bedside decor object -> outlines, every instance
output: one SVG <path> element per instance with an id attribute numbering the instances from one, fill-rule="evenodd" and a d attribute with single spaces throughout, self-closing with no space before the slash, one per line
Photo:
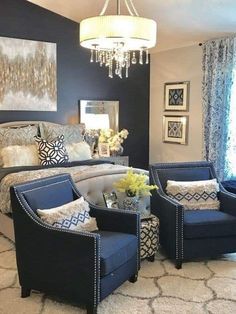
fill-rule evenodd
<path id="1" fill-rule="evenodd" d="M 21 39 L 0 37 L 0 69 L 1 67 L 0 76 L 1 87 L 0 92 L 0 110 L 16 111 L 57 111 L 57 85 L 56 72 L 57 68 L 56 59 L 56 43 L 52 43 Z"/>
<path id="2" fill-rule="evenodd" d="M 110 151 L 109 144 L 107 143 L 98 143 L 98 152 L 99 156 L 104 157 L 109 157 L 110 155 Z"/>
<path id="3" fill-rule="evenodd" d="M 124 0 L 123 3 L 130 15 L 121 14 L 121 1 L 117 0 L 116 14 L 105 15 L 109 4 L 111 0 L 106 0 L 103 8 L 99 16 L 92 17 L 82 20 L 80 24 L 80 42 L 81 46 L 91 50 L 90 62 L 96 62 L 100 64 L 100 66 L 104 65 L 108 67 L 108 74 L 111 79 L 114 74 L 122 78 L 124 70 L 127 78 L 128 76 L 129 67 L 133 64 L 138 64 L 149 63 L 148 50 L 156 45 L 156 39 L 157 25 L 155 21 L 147 18 L 139 17 L 137 10 L 135 8 L 132 0 Z"/>
<path id="4" fill-rule="evenodd" d="M 114 208 L 118 209 L 119 207 L 117 196 L 115 192 L 113 190 L 111 193 L 107 192 L 103 193 L 103 196 L 105 204 L 108 208 Z"/>
<path id="5" fill-rule="evenodd" d="M 187 132 L 188 116 L 169 116 L 165 115 L 163 118 L 163 142 L 172 143 L 183 144 L 187 144 Z"/>
<path id="6" fill-rule="evenodd" d="M 115 133 L 114 130 L 110 129 L 106 130 L 107 129 L 102 129 L 100 130 L 99 143 L 108 143 L 110 150 L 110 155 L 113 156 L 118 156 L 122 155 L 123 151 L 123 148 L 121 144 L 122 144 L 127 137 L 129 133 L 126 129 L 123 129 L 119 132 Z"/>
<path id="7" fill-rule="evenodd" d="M 190 83 L 188 82 L 179 82 L 175 83 L 166 83 L 164 89 L 164 100 L 165 98 L 164 104 L 165 102 L 164 109 L 167 111 L 188 111 L 189 95 L 189 87 Z"/>
<path id="8" fill-rule="evenodd" d="M 132 168 L 127 171 L 127 172 L 125 176 L 113 184 L 113 185 L 117 190 L 117 191 L 125 193 L 125 197 L 123 203 L 125 209 L 130 210 L 140 211 L 141 213 L 145 209 L 139 208 L 139 198 L 142 196 L 147 196 L 151 195 L 150 191 L 154 189 L 158 189 L 156 185 L 151 185 L 147 184 L 148 179 L 148 175 L 138 173 L 134 173 Z"/>

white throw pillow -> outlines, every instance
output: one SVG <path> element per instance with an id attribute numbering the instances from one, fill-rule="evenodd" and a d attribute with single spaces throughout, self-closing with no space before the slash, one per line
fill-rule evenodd
<path id="1" fill-rule="evenodd" d="M 166 189 L 167 195 L 176 200 L 185 207 L 183 209 L 219 209 L 220 204 L 217 197 L 217 192 L 219 192 L 219 185 L 216 179 L 211 180 L 195 181 L 174 181 L 168 180 Z"/>
<path id="2" fill-rule="evenodd" d="M 78 161 L 90 159 L 92 158 L 91 154 L 91 150 L 89 145 L 86 142 L 82 141 L 81 142 L 75 143 L 70 144 L 65 146 L 69 157 L 69 161 L 71 162 L 74 161 Z"/>
<path id="3" fill-rule="evenodd" d="M 3 162 L 3 166 L 4 168 L 8 167 L 25 166 L 32 166 L 39 165 L 38 151 L 36 145 L 14 145 L 12 146 L 8 146 L 3 148 L 0 152 Z"/>
<path id="4" fill-rule="evenodd" d="M 83 197 L 76 200 L 58 207 L 47 209 L 37 209 L 37 212 L 40 218 L 45 222 L 57 228 L 81 231 L 93 231 L 98 229 L 97 224 L 95 218 L 90 217 L 89 212 L 90 210 L 88 202 L 85 201 Z"/>

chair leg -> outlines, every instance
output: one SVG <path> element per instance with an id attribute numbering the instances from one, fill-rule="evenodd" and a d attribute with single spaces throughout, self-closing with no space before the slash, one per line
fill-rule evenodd
<path id="1" fill-rule="evenodd" d="M 138 278 L 138 274 L 135 274 L 133 275 L 129 278 L 129 282 L 134 283 L 136 282 Z"/>
<path id="2" fill-rule="evenodd" d="M 21 287 L 21 297 L 24 298 L 31 296 L 30 295 L 31 289 L 25 287 Z"/>
<path id="3" fill-rule="evenodd" d="M 177 259 L 175 262 L 175 265 L 176 269 L 181 269 L 182 267 L 182 260 Z"/>
<path id="4" fill-rule="evenodd" d="M 97 306 L 94 306 L 90 304 L 91 305 L 87 305 L 87 314 L 97 314 Z"/>

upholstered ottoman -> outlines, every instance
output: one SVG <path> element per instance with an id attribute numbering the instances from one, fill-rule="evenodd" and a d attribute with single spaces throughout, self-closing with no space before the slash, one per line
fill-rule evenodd
<path id="1" fill-rule="evenodd" d="M 149 216 L 151 217 L 141 219 L 141 223 L 140 242 L 140 255 L 141 259 L 146 259 L 153 262 L 155 259 L 155 254 L 157 251 L 159 247 L 159 221 L 157 217 L 153 215 Z"/>

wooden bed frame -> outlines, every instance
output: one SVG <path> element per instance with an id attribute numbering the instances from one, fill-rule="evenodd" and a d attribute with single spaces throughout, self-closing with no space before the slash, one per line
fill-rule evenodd
<path id="1" fill-rule="evenodd" d="M 14 242 L 15 238 L 14 239 L 14 234 L 13 219 L 9 216 L 0 212 L 0 233 L 1 233 L 8 238 Z M 14 121 L 12 122 L 0 123 L 0 128 L 16 128 L 25 127 L 29 125 L 39 125 L 39 123 L 45 123 L 47 122 L 51 124 L 57 124 L 55 123 L 54 123 L 46 121 Z"/>

